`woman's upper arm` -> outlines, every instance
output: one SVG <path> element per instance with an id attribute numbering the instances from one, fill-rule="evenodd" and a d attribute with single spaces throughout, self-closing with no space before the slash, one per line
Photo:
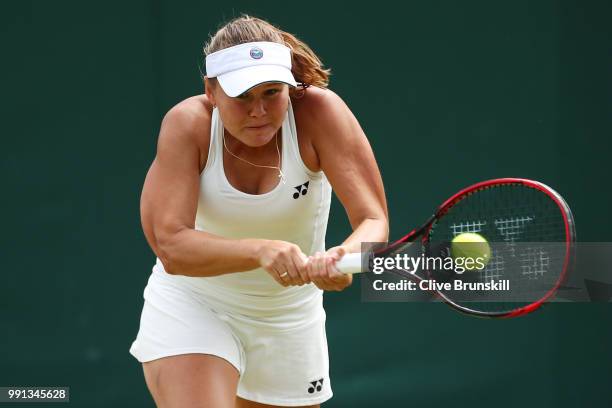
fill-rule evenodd
<path id="1" fill-rule="evenodd" d="M 313 133 L 313 145 L 318 156 L 321 168 L 325 173 L 331 184 L 336 194 L 346 210 L 352 227 L 356 228 L 360 222 L 367 218 L 388 218 L 386 201 L 382 178 L 371 147 L 359 123 L 346 104 L 334 92 L 327 90 L 317 101 L 317 118 L 314 122 L 319 124 L 317 131 Z"/>
<path id="2" fill-rule="evenodd" d="M 194 228 L 199 189 L 200 150 L 196 140 L 202 119 L 197 117 L 195 113 L 180 107 L 175 107 L 169 111 L 163 119 L 158 140 L 157 153 L 146 177 L 141 197 L 141 220 L 144 232 L 149 244 L 158 257 L 165 258 L 164 250 L 165 242 L 172 239 L 173 235 L 185 228 Z"/>

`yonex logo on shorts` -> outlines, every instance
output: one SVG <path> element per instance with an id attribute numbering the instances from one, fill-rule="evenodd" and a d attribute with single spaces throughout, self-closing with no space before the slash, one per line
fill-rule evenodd
<path id="1" fill-rule="evenodd" d="M 322 389 L 324 379 L 320 377 L 320 379 L 313 381 L 310 382 L 307 391 L 309 392 L 308 393 L 312 394 L 316 392 L 320 392 Z"/>
<path id="2" fill-rule="evenodd" d="M 250 50 L 250 56 L 254 59 L 261 59 L 263 56 L 263 52 L 259 47 L 255 47 Z"/>

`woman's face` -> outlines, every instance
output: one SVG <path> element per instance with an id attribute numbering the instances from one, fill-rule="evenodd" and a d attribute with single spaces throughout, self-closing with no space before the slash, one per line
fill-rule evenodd
<path id="1" fill-rule="evenodd" d="M 212 103 L 217 106 L 222 121 L 227 131 L 233 136 L 250 147 L 259 147 L 268 143 L 275 135 L 282 124 L 288 109 L 289 97 L 288 85 L 281 83 L 267 83 L 261 84 L 236 97 L 227 96 L 218 82 L 211 83 L 207 78 L 206 87 L 206 93 Z"/>

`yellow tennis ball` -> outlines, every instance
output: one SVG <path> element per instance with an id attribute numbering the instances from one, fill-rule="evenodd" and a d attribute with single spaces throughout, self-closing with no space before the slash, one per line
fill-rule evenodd
<path id="1" fill-rule="evenodd" d="M 489 261 L 491 257 L 491 249 L 486 239 L 478 233 L 463 233 L 456 236 L 451 242 L 451 254 L 453 258 L 464 258 L 464 266 L 466 270 L 483 269 Z"/>

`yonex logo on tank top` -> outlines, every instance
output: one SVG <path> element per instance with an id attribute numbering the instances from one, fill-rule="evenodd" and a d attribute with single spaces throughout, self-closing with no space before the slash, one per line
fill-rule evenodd
<path id="1" fill-rule="evenodd" d="M 299 195 L 306 195 L 308 191 L 309 181 L 307 181 L 304 183 L 294 187 L 295 190 L 297 190 L 297 192 L 293 194 L 293 198 L 296 199 L 297 199 L 301 196 Z"/>
<path id="2" fill-rule="evenodd" d="M 263 56 L 263 52 L 260 48 L 256 47 L 255 47 L 250 50 L 250 56 L 254 59 L 261 59 Z"/>

